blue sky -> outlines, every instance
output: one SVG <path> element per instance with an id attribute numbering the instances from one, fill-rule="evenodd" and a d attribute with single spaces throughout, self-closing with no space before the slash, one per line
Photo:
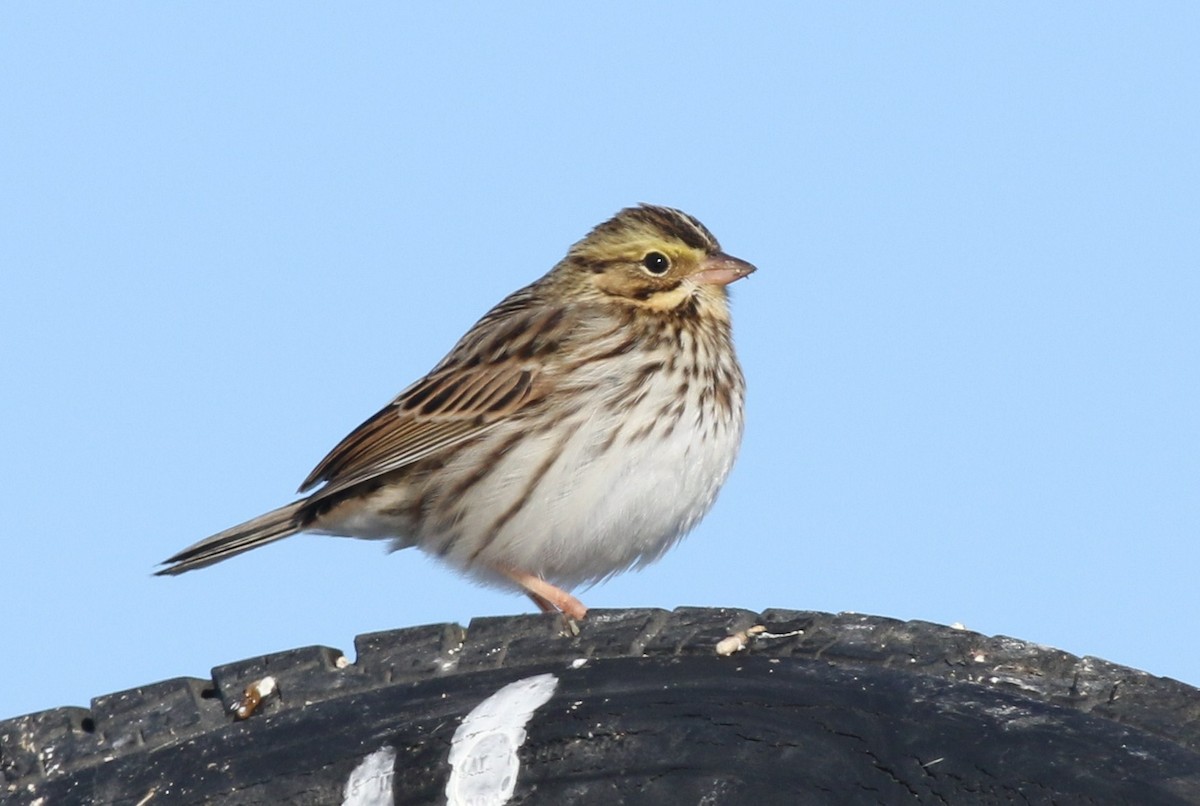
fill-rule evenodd
<path id="1" fill-rule="evenodd" d="M 379 544 L 303 536 L 178 579 L 151 577 L 155 564 L 192 541 L 280 504 L 338 439 L 434 364 L 469 325 L 507 293 L 539 276 L 594 224 L 639 200 L 682 207 L 761 271 L 735 287 L 735 335 L 749 384 L 747 431 L 739 463 L 710 517 L 660 564 L 583 592 L 591 608 L 688 605 L 843 610 L 946 623 L 1028 639 L 1200 684 L 1200 650 L 1193 640 L 1200 550 L 1200 7 L 1190 3 L 778 4 L 753 8 L 543 5 L 518 10 L 460 5 L 130 4 L 5 4 L 0 25 L 0 402 L 0 484 L 6 500 L 0 578 L 9 615 L 0 660 L 0 718 L 66 704 L 266 652 L 315 643 L 351 650 L 355 633 L 531 610 L 525 598 L 476 586 L 411 551 L 388 556 Z"/>

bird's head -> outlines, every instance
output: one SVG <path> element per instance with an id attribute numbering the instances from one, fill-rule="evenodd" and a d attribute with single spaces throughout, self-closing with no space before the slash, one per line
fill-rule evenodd
<path id="1" fill-rule="evenodd" d="M 666 313 L 702 313 L 728 319 L 726 286 L 756 270 L 753 265 L 723 253 L 717 240 L 703 224 L 684 212 L 666 207 L 642 205 L 625 209 L 597 227 L 572 247 L 557 269 L 590 299 Z"/>

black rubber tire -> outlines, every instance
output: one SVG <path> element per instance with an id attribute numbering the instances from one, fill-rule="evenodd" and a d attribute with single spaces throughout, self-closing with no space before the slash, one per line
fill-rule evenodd
<path id="1" fill-rule="evenodd" d="M 1173 680 L 1015 640 L 923 623 L 848 614 L 685 608 L 675 610 L 593 610 L 576 638 L 562 637 L 560 620 L 545 615 L 474 619 L 466 630 L 451 623 L 359 636 L 353 664 L 328 647 L 303 648 L 216 667 L 210 680 L 180 678 L 94 699 L 90 709 L 62 708 L 0 721 L 0 799 L 5 804 L 442 804 L 452 794 L 463 803 L 615 804 L 998 803 L 1200 804 L 1200 691 Z M 278 690 L 243 721 L 229 713 L 250 682 L 272 675 Z M 516 717 L 488 697 L 522 687 L 542 689 L 544 702 Z M 741 652 L 717 654 L 721 639 L 757 625 L 766 628 Z M 483 716 L 473 737 L 458 728 L 472 711 Z M 451 748 L 466 754 L 451 767 Z"/>

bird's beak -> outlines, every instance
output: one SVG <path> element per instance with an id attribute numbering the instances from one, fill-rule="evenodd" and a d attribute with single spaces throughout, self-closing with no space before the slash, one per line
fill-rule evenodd
<path id="1" fill-rule="evenodd" d="M 694 277 L 699 283 L 723 286 L 727 285 L 746 276 L 755 271 L 756 267 L 749 263 L 721 252 L 717 252 L 707 257 L 701 264 Z"/>

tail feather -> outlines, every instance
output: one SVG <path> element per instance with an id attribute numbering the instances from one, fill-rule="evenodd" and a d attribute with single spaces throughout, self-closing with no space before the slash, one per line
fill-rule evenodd
<path id="1" fill-rule="evenodd" d="M 162 564 L 168 566 L 157 571 L 155 575 L 175 575 L 216 563 L 250 550 L 290 536 L 302 530 L 299 514 L 306 501 L 302 500 L 284 506 L 213 535 L 177 553 Z"/>

